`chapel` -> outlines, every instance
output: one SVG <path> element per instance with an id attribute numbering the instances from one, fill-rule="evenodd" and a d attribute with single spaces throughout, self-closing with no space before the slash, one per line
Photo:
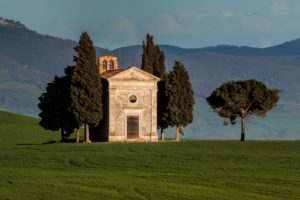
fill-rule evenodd
<path id="1" fill-rule="evenodd" d="M 101 56 L 98 60 L 98 66 L 103 88 L 102 102 L 103 104 L 103 119 L 102 119 L 99 127 L 95 128 L 92 131 L 91 137 L 92 141 L 103 140 L 112 142 L 117 141 L 158 141 L 157 128 L 157 83 L 160 79 L 153 75 L 144 71 L 138 67 L 134 66 L 124 69 L 119 69 L 117 57 L 113 56 Z"/>

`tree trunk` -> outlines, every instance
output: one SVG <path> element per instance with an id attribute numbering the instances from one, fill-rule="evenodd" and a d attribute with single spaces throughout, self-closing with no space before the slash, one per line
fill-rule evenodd
<path id="1" fill-rule="evenodd" d="M 64 132 L 62 128 L 61 131 L 61 141 L 64 142 Z"/>
<path id="2" fill-rule="evenodd" d="M 84 122 L 83 126 L 84 128 L 84 143 L 86 140 L 86 124 Z"/>
<path id="3" fill-rule="evenodd" d="M 178 141 L 179 141 L 179 127 L 177 125 L 176 127 L 175 140 Z"/>
<path id="4" fill-rule="evenodd" d="M 80 129 L 78 127 L 76 137 L 76 143 L 79 143 L 80 139 Z"/>
<path id="5" fill-rule="evenodd" d="M 241 125 L 241 141 L 244 141 L 245 139 L 245 116 L 246 114 L 244 110 L 242 110 Z"/>
<path id="6" fill-rule="evenodd" d="M 164 138 L 164 130 L 165 129 L 161 128 L 161 141 L 164 142 L 165 141 Z"/>
<path id="7" fill-rule="evenodd" d="M 90 135 L 89 132 L 89 127 L 88 123 L 85 123 L 85 142 L 89 144 L 90 142 L 91 144 L 91 141 L 89 135 Z"/>

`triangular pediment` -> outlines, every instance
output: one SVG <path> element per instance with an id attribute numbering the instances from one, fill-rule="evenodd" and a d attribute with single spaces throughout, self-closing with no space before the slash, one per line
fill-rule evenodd
<path id="1" fill-rule="evenodd" d="M 110 77 L 106 79 L 110 80 L 130 80 L 147 81 L 157 81 L 161 80 L 157 77 L 137 67 L 133 66 L 131 67 L 126 69 L 120 72 L 110 76 Z"/>

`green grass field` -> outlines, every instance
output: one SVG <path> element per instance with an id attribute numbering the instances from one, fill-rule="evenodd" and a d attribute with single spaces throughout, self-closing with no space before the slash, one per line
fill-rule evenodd
<path id="1" fill-rule="evenodd" d="M 243 143 L 236 141 L 211 141 L 187 140 L 182 142 L 150 143 L 122 143 L 64 144 L 59 143 L 49 144 L 54 140 L 59 141 L 59 134 L 45 131 L 37 125 L 39 120 L 7 113 L 0 111 L 0 199 L 231 199 L 300 199 L 300 141 L 247 141 Z"/>

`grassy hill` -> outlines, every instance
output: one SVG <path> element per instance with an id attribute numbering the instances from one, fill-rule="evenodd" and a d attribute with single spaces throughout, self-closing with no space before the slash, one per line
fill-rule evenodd
<path id="1" fill-rule="evenodd" d="M 0 111 L 0 195 L 0 199 L 152 199 L 280 199 L 299 199 L 300 193 L 300 141 L 289 141 L 247 141 L 243 143 L 236 141 L 211 141 L 187 140 L 182 142 L 150 143 L 95 143 L 90 145 L 80 144 L 63 144 L 59 143 L 49 144 L 54 140 L 58 141 L 59 134 L 45 131 L 37 125 L 38 119 L 26 117 Z"/>

